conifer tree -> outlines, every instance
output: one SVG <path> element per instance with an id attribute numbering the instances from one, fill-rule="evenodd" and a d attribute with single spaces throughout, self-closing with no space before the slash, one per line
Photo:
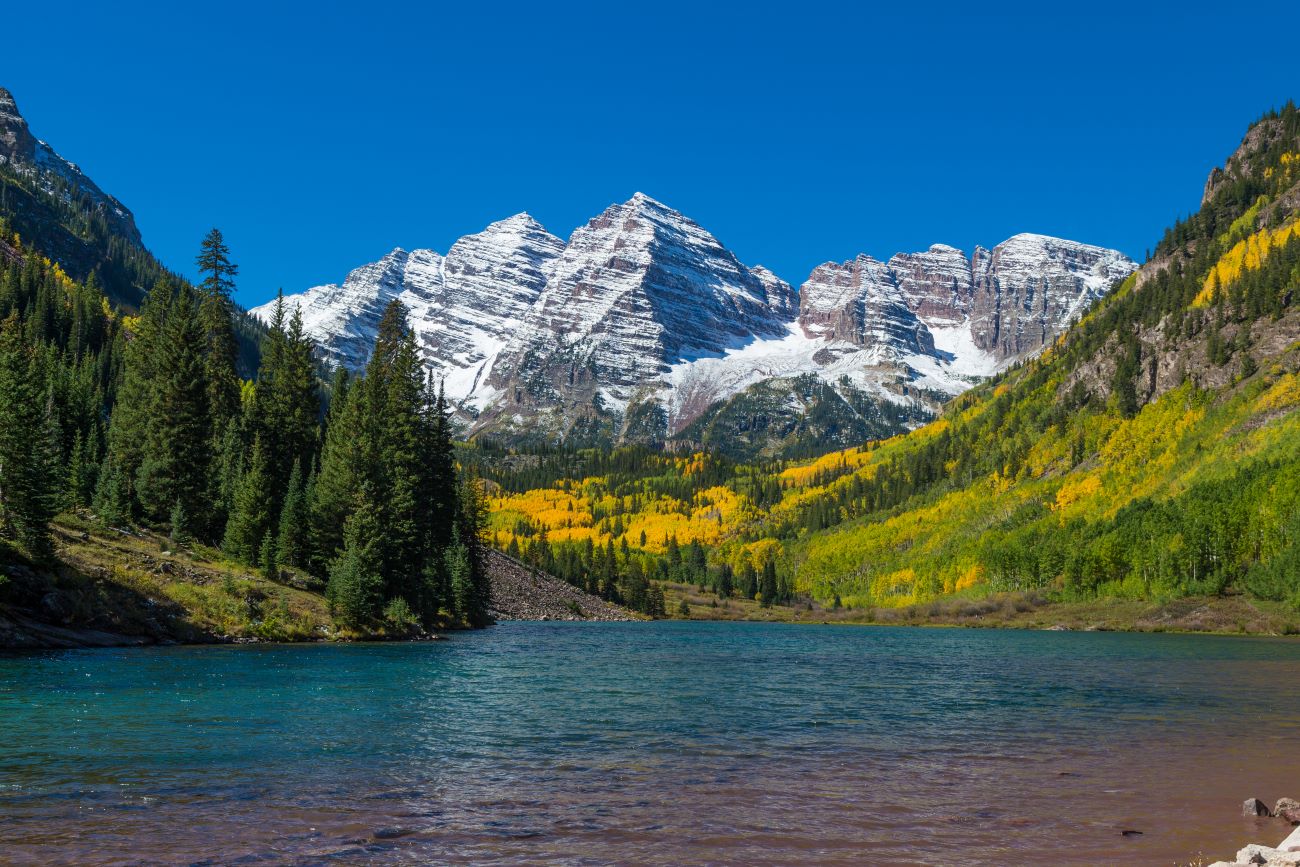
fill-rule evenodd
<path id="1" fill-rule="evenodd" d="M 178 500 L 189 515 L 203 515 L 208 492 L 211 451 L 211 424 L 204 371 L 203 331 L 194 297 L 189 288 L 182 288 L 171 303 L 158 338 L 156 366 L 151 364 L 153 379 L 145 426 L 145 446 L 136 480 L 139 502 L 146 516 L 160 523 L 166 520 Z"/>
<path id="2" fill-rule="evenodd" d="M 307 537 L 309 525 L 309 513 L 306 486 L 301 469 L 302 464 L 300 460 L 295 462 L 289 481 L 283 505 L 280 512 L 277 539 L 278 558 L 281 563 L 301 568 L 308 565 Z"/>
<path id="3" fill-rule="evenodd" d="M 446 568 L 449 581 L 454 614 L 465 622 L 473 624 L 478 614 L 477 600 L 468 550 L 465 545 L 457 541 L 447 548 L 445 554 Z"/>
<path id="4" fill-rule="evenodd" d="M 357 505 L 361 451 L 358 434 L 361 426 L 360 396 L 346 370 L 340 368 L 335 374 L 332 390 L 332 397 L 318 469 L 309 502 L 311 517 L 310 540 L 313 568 L 322 573 L 327 570 L 344 547 L 346 521 Z"/>
<path id="5" fill-rule="evenodd" d="M 203 278 L 198 288 L 202 296 L 201 317 L 206 337 L 207 351 L 205 365 L 210 414 L 215 432 L 220 435 L 228 423 L 236 417 L 239 409 L 239 382 L 235 364 L 237 347 L 231 320 L 234 280 L 239 268 L 229 259 L 229 250 L 220 231 L 214 227 L 203 239 L 196 264 Z"/>
<path id="6" fill-rule="evenodd" d="M 259 566 L 264 577 L 270 580 L 279 580 L 279 561 L 275 534 L 268 530 L 259 547 Z"/>
<path id="7" fill-rule="evenodd" d="M 488 613 L 491 602 L 490 580 L 482 556 L 482 541 L 487 518 L 481 483 L 475 476 L 469 476 L 461 487 L 457 520 L 457 532 L 453 547 L 463 549 L 468 565 L 470 582 L 472 587 L 470 607 L 460 612 L 471 626 L 480 627 L 487 625 L 491 620 Z"/>
<path id="8" fill-rule="evenodd" d="M 254 393 L 252 433 L 261 436 L 267 448 L 268 466 L 276 506 L 286 497 L 290 477 L 297 461 L 310 461 L 314 454 L 318 427 L 319 404 L 310 339 L 303 333 L 300 313 L 296 308 L 287 323 L 281 294 L 277 298 L 268 335 L 263 345 L 262 360 Z"/>
<path id="9" fill-rule="evenodd" d="M 191 541 L 190 520 L 182 501 L 178 500 L 172 510 L 169 523 L 170 529 L 170 540 L 178 546 L 186 545 Z"/>
<path id="10" fill-rule="evenodd" d="M 338 619 L 345 625 L 358 629 L 377 618 L 383 597 L 384 580 L 380 572 L 380 562 L 375 543 L 381 532 L 375 511 L 371 503 L 363 503 L 346 521 L 344 549 L 331 565 L 327 590 L 327 597 Z"/>
<path id="11" fill-rule="evenodd" d="M 107 454 L 99 470 L 94 508 L 101 521 L 112 526 L 128 522 L 137 516 L 136 478 L 147 451 L 153 409 L 160 384 L 163 331 L 171 309 L 175 288 L 170 284 L 160 280 L 146 296 L 134 326 L 131 340 L 126 344 L 123 354 L 123 369 L 109 426 Z"/>
<path id="12" fill-rule="evenodd" d="M 386 309 L 379 326 L 375 349 L 359 389 L 364 397 L 363 446 L 369 452 L 364 462 L 368 482 L 373 485 L 385 532 L 381 547 L 382 571 L 386 579 L 388 597 L 412 596 L 411 577 L 422 575 L 427 549 L 429 507 L 421 502 L 422 477 L 426 469 L 421 451 L 423 412 L 423 371 L 412 333 L 406 323 L 406 307 L 395 299 Z"/>
<path id="13" fill-rule="evenodd" d="M 50 449 L 47 424 L 48 414 L 44 411 L 35 353 L 25 338 L 17 314 L 11 314 L 0 326 L 0 536 L 17 542 L 33 555 L 43 557 L 50 553 L 48 525 L 57 509 L 53 455 Z"/>
<path id="14" fill-rule="evenodd" d="M 271 533 L 273 526 L 271 490 L 265 452 L 260 437 L 254 443 L 247 467 L 237 486 L 233 508 L 226 525 L 222 548 L 227 555 L 236 560 L 251 565 L 258 563 L 263 541 Z"/>
<path id="15" fill-rule="evenodd" d="M 775 563 L 770 560 L 764 564 L 761 586 L 761 607 L 770 607 L 776 601 L 778 594 L 778 587 L 776 567 Z"/>

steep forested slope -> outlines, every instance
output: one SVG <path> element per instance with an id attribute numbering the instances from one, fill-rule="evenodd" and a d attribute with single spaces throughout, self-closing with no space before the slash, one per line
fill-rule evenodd
<path id="1" fill-rule="evenodd" d="M 900 606 L 941 596 L 1006 590 L 1041 591 L 1063 601 L 1108 598 L 1158 599 L 1235 593 L 1300 604 L 1300 306 L 1300 114 L 1290 105 L 1253 124 L 1237 153 L 1210 177 L 1200 211 L 1170 229 L 1146 264 L 1041 356 L 954 400 L 939 420 L 911 434 L 802 462 L 732 463 L 718 456 L 651 456 L 633 451 L 514 456 L 490 471 L 501 487 L 492 502 L 497 542 L 535 558 L 618 575 L 625 570 L 676 577 L 742 595 L 762 594 L 765 573 L 769 597 L 806 596 L 850 606 Z"/>
<path id="2" fill-rule="evenodd" d="M 1294 301 L 1300 284 L 1300 244 L 1295 217 L 1300 204 L 1300 114 L 1290 105 L 1256 123 L 1225 167 L 1212 173 L 1200 211 L 1168 232 L 1147 265 L 1040 358 L 953 402 L 942 419 L 915 434 L 843 456 L 844 476 L 785 501 L 762 520 L 767 533 L 788 540 L 787 558 L 798 587 L 821 597 L 838 593 L 848 602 L 897 604 L 976 587 L 1007 589 L 1048 588 L 1070 599 L 1096 596 L 1157 597 L 1237 591 L 1300 603 L 1300 415 L 1300 313 Z M 791 533 L 813 509 L 826 511 L 836 529 L 810 534 Z"/>

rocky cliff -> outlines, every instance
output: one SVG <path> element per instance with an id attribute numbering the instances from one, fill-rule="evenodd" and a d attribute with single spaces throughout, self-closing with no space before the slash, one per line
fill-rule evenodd
<path id="1" fill-rule="evenodd" d="M 318 287 L 288 298 L 332 363 L 361 368 L 383 307 L 395 297 L 404 302 L 430 365 L 439 371 L 469 430 L 502 438 L 581 441 L 668 440 L 707 444 L 757 431 L 769 446 L 773 431 L 807 431 L 801 419 L 818 413 L 826 445 L 897 432 L 928 418 L 941 402 L 1016 361 L 1037 353 L 1136 264 L 1116 251 L 1027 233 L 970 256 L 945 244 L 879 261 L 869 256 L 818 266 L 797 292 L 766 268 L 746 266 L 698 223 L 641 193 L 610 207 L 562 241 L 522 213 L 454 243 L 445 257 L 431 250 L 398 251 L 352 272 L 342 284 Z M 270 304 L 252 311 L 268 319 Z"/>
<path id="2" fill-rule="evenodd" d="M 81 194 L 93 202 L 115 232 L 137 245 L 142 245 L 141 236 L 130 211 L 119 201 L 99 188 L 78 166 L 62 157 L 49 145 L 32 134 L 10 91 L 0 86 L 0 167 L 6 167 L 20 174 L 35 177 L 45 190 L 69 199 Z"/>

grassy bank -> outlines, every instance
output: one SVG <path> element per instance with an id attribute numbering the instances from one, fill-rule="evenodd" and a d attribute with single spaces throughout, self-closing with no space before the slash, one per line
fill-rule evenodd
<path id="1" fill-rule="evenodd" d="M 1166 601 L 1100 599 L 1082 602 L 1062 602 L 1034 593 L 1013 593 L 967 598 L 948 598 L 900 608 L 833 608 L 806 601 L 764 608 L 752 600 L 722 598 L 691 585 L 665 584 L 665 597 L 670 617 L 706 620 L 740 620 L 787 622 L 1076 630 L 1281 635 L 1300 634 L 1300 613 L 1286 603 L 1273 603 L 1241 596 L 1189 597 Z M 689 613 L 683 613 L 681 602 L 685 601 Z"/>
<path id="2" fill-rule="evenodd" d="M 41 646 L 43 633 L 35 624 L 51 624 L 68 633 L 89 632 L 103 636 L 122 636 L 153 642 L 309 641 L 412 637 L 410 633 L 379 629 L 363 633 L 339 629 L 331 616 L 324 595 L 323 581 L 286 567 L 274 579 L 224 558 L 218 550 L 199 545 L 175 546 L 164 536 L 146 530 L 103 528 L 76 515 L 64 514 L 52 526 L 55 554 L 54 563 L 33 563 L 6 551 L 0 586 L 0 646 Z"/>

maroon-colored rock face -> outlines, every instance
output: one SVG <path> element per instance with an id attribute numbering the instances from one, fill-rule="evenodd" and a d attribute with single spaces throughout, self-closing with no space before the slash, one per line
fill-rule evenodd
<path id="1" fill-rule="evenodd" d="M 937 245 L 922 253 L 894 255 L 886 265 L 865 255 L 843 264 L 828 263 L 817 268 L 801 288 L 800 322 L 806 333 L 861 346 L 922 353 L 934 349 L 933 330 L 968 329 L 971 343 L 1000 362 L 1017 359 L 1041 350 L 1118 280 L 1130 274 L 1137 265 L 1115 251 L 1038 235 L 1018 235 L 989 250 L 977 247 L 973 259 L 952 247 Z"/>

